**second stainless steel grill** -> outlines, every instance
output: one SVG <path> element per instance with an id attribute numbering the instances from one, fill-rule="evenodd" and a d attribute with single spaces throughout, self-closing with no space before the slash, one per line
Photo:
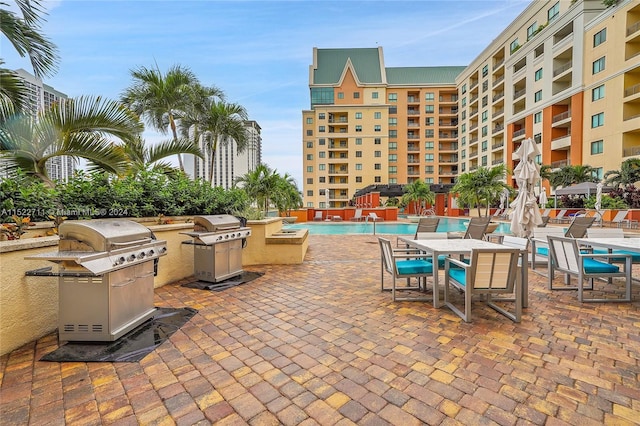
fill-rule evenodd
<path id="1" fill-rule="evenodd" d="M 156 239 L 148 228 L 134 221 L 117 219 L 105 220 L 69 221 L 62 223 L 59 228 L 60 239 L 58 252 L 44 253 L 28 258 L 47 260 L 58 264 L 58 272 L 47 274 L 59 276 L 59 340 L 64 341 L 113 341 L 155 315 L 154 298 L 154 279 L 155 263 L 159 257 L 166 254 L 166 242 Z"/>
<path id="2" fill-rule="evenodd" d="M 251 229 L 242 225 L 240 218 L 230 215 L 207 215 L 194 217 L 194 231 L 182 233 L 194 237 L 194 275 L 198 280 L 215 283 L 242 274 L 242 252 L 243 244 L 251 234 Z"/>

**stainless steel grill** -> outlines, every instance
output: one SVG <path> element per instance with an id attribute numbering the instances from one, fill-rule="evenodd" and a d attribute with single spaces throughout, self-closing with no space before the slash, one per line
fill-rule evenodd
<path id="1" fill-rule="evenodd" d="M 167 248 L 166 241 L 157 240 L 149 229 L 134 221 L 120 219 L 83 221 L 66 221 L 59 226 L 59 251 L 30 256 L 26 258 L 45 260 L 58 264 L 58 271 L 46 274 L 36 273 L 32 275 L 51 275 L 59 277 L 59 340 L 64 341 L 114 341 L 153 316 L 155 312 L 154 301 L 154 279 L 156 263 L 159 257 L 165 255 Z"/>
<path id="2" fill-rule="evenodd" d="M 251 236 L 251 229 L 242 225 L 241 220 L 231 215 L 208 215 L 194 217 L 194 231 L 182 233 L 193 237 L 194 251 L 194 275 L 199 280 L 216 283 L 242 274 L 242 249 L 247 237 Z"/>

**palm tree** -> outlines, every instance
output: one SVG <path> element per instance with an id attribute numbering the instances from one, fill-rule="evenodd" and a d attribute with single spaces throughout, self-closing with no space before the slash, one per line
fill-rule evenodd
<path id="1" fill-rule="evenodd" d="M 15 13 L 4 8 L 0 8 L 0 30 L 21 57 L 29 56 L 35 76 L 40 77 L 50 75 L 56 70 L 59 59 L 57 52 L 57 46 L 40 33 L 40 25 L 46 12 L 42 6 L 43 0 L 14 0 L 15 4 L 20 13 Z M 9 6 L 7 2 L 1 1 L 0 6 Z"/>
<path id="2" fill-rule="evenodd" d="M 231 103 L 211 101 L 197 127 L 204 141 L 205 154 L 209 156 L 209 182 L 213 183 L 215 161 L 215 157 L 219 144 L 226 146 L 233 140 L 236 144 L 238 152 L 243 152 L 246 148 L 248 141 L 247 132 L 245 126 L 245 122 L 248 118 L 248 114 L 244 108 L 238 104 Z"/>
<path id="3" fill-rule="evenodd" d="M 242 176 L 237 177 L 234 184 L 244 189 L 250 199 L 254 199 L 259 209 L 264 207 L 264 215 L 267 216 L 271 197 L 276 192 L 280 178 L 276 171 L 271 169 L 266 164 L 260 164 L 252 171 Z"/>
<path id="4" fill-rule="evenodd" d="M 62 156 L 70 156 L 76 159 L 82 158 L 90 161 L 90 169 L 102 169 L 114 173 L 121 173 L 126 167 L 126 158 L 121 150 L 117 149 L 109 136 L 114 137 L 126 142 L 136 138 L 142 130 L 142 125 L 135 114 L 118 102 L 97 97 L 82 97 L 67 100 L 39 113 L 37 117 L 29 115 L 17 115 L 6 121 L 0 129 L 0 155 L 8 161 L 10 171 L 19 168 L 29 174 L 34 175 L 51 187 L 55 185 L 47 175 L 46 162 L 53 157 Z"/>
<path id="5" fill-rule="evenodd" d="M 635 183 L 640 181 L 640 158 L 630 158 L 621 163 L 620 170 L 612 170 L 608 171 L 604 174 L 605 184 L 617 187 L 624 187 L 635 184 Z"/>
<path id="6" fill-rule="evenodd" d="M 504 190 L 511 188 L 503 181 L 506 177 L 507 169 L 504 163 L 491 168 L 481 167 L 473 172 L 464 173 L 459 175 L 451 192 L 457 193 L 461 204 L 472 207 L 477 207 L 479 216 L 482 216 L 481 206 L 485 206 L 485 214 L 489 216 L 489 211 L 490 205 L 496 202 Z"/>
<path id="7" fill-rule="evenodd" d="M 595 169 L 588 165 L 574 165 L 576 166 L 566 165 L 560 169 L 551 173 L 549 181 L 554 188 L 561 187 L 566 187 L 574 184 L 586 182 L 597 182 L 598 180 L 595 176 Z"/>
<path id="8" fill-rule="evenodd" d="M 275 194 L 273 197 L 274 199 L 274 203 L 280 212 L 285 212 L 286 216 L 290 218 L 292 209 L 296 209 L 301 207 L 303 202 L 302 197 L 296 183 L 295 179 L 287 173 L 284 175 L 279 177 Z"/>
<path id="9" fill-rule="evenodd" d="M 426 203 L 432 204 L 435 199 L 435 194 L 430 190 L 430 186 L 420 179 L 418 179 L 408 184 L 404 185 L 403 189 L 404 193 L 402 197 L 403 204 L 407 205 L 412 202 L 417 202 L 419 207 L 418 214 L 421 214 L 423 209 L 426 207 Z"/>
<path id="10" fill-rule="evenodd" d="M 0 59 L 0 124 L 8 118 L 21 111 L 27 100 L 27 92 L 25 88 L 23 80 L 15 72 L 1 67 L 5 63 Z"/>
<path id="11" fill-rule="evenodd" d="M 193 72 L 187 68 L 175 65 L 170 68 L 164 76 L 158 68 L 153 69 L 141 67 L 130 72 L 134 83 L 126 89 L 121 97 L 122 102 L 139 115 L 152 127 L 165 135 L 170 129 L 174 143 L 178 140 L 176 117 L 182 111 L 187 108 L 191 87 L 200 83 Z M 180 171 L 184 171 L 182 156 L 178 153 Z"/>
<path id="12" fill-rule="evenodd" d="M 146 146 L 141 136 L 124 143 L 120 148 L 124 153 L 128 160 L 128 173 L 132 175 L 137 175 L 140 171 L 149 170 L 168 175 L 174 175 L 178 170 L 169 163 L 162 160 L 173 155 L 184 154 L 190 154 L 202 158 L 202 154 L 199 148 L 193 142 L 183 139 L 163 141 L 150 147 Z"/>

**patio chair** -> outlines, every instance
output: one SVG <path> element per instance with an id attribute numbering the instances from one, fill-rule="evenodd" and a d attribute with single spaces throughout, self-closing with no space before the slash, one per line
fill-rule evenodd
<path id="1" fill-rule="evenodd" d="M 566 215 L 567 211 L 566 209 L 563 209 L 553 218 L 549 220 L 553 223 L 563 223 L 565 219 L 564 216 Z"/>
<path id="2" fill-rule="evenodd" d="M 587 238 L 625 238 L 624 231 L 620 228 L 607 229 L 603 228 L 589 228 L 587 231 Z M 640 263 L 640 255 L 639 253 L 623 250 L 614 249 L 614 250 L 601 249 L 592 249 L 592 252 L 600 254 L 605 253 L 610 253 L 614 254 L 618 253 L 624 255 L 631 255 L 632 263 L 636 264 Z M 624 263 L 625 259 L 624 257 L 617 258 L 615 257 L 609 261 L 613 263 Z M 639 279 L 633 278 L 635 282 Z"/>
<path id="3" fill-rule="evenodd" d="M 553 290 L 578 290 L 578 301 L 583 302 L 631 302 L 631 285 L 632 281 L 631 272 L 632 266 L 631 255 L 590 253 L 581 251 L 576 240 L 572 238 L 548 236 L 550 255 L 548 261 L 548 289 Z M 615 277 L 623 277 L 625 281 L 625 287 L 624 296 L 616 298 L 609 298 L 585 297 L 585 291 L 595 291 L 595 278 L 613 278 Z M 565 286 L 554 286 L 555 271 L 565 273 Z M 620 266 L 607 262 L 614 257 L 625 257 L 625 265 L 622 270 Z M 571 275 L 577 277 L 577 285 L 572 287 L 570 279 Z M 590 285 L 585 288 L 584 281 L 589 279 Z"/>
<path id="4" fill-rule="evenodd" d="M 316 221 L 321 221 L 323 220 L 323 216 L 322 211 L 316 211 L 313 220 Z"/>
<path id="5" fill-rule="evenodd" d="M 428 217 L 421 217 L 418 222 L 415 234 L 414 239 L 419 239 L 419 234 L 430 233 L 436 233 L 437 227 L 439 223 L 439 217 L 432 216 Z M 400 239 L 397 240 L 397 246 L 400 246 Z M 446 237 L 446 233 L 442 233 Z"/>
<path id="6" fill-rule="evenodd" d="M 471 322 L 472 297 L 477 294 L 485 296 L 481 300 L 498 312 L 515 322 L 520 322 L 522 309 L 522 284 L 517 278 L 517 269 L 520 250 L 516 248 L 501 248 L 497 249 L 476 249 L 472 250 L 469 264 L 449 257 L 445 261 L 444 288 L 444 302 L 449 308 L 466 322 Z M 513 300 L 515 307 L 513 313 L 493 303 L 499 300 L 493 299 L 492 295 L 507 294 L 514 294 Z M 464 293 L 464 309 L 459 309 L 451 300 L 451 287 L 456 288 Z"/>
<path id="7" fill-rule="evenodd" d="M 368 219 L 374 221 L 382 221 L 385 220 L 381 217 L 377 216 L 378 215 L 374 212 L 370 212 L 368 216 Z"/>
<path id="8" fill-rule="evenodd" d="M 426 289 L 426 278 L 433 275 L 433 265 L 431 261 L 431 257 L 417 249 L 411 248 L 393 249 L 390 240 L 379 237 L 378 239 L 381 250 L 381 291 L 391 291 L 393 301 L 431 301 L 431 297 L 397 297 L 395 292 L 402 291 L 419 291 L 424 292 Z M 392 284 L 391 288 L 385 288 L 384 283 L 384 278 L 386 272 L 392 275 Z M 397 286 L 397 280 L 402 278 L 406 279 L 406 286 L 400 287 Z M 411 278 L 417 278 L 417 285 L 411 285 Z"/>
<path id="9" fill-rule="evenodd" d="M 546 227 L 549 222 L 550 218 L 549 216 L 541 216 L 542 220 L 541 224 L 538 225 L 538 227 Z"/>
<path id="10" fill-rule="evenodd" d="M 491 220 L 491 217 L 472 217 L 469 223 L 466 231 L 463 238 L 467 238 L 480 239 L 480 240 L 485 239 L 485 233 L 489 224 Z"/>
<path id="11" fill-rule="evenodd" d="M 356 209 L 355 212 L 354 216 L 349 220 L 354 221 L 360 221 L 364 220 L 364 216 L 362 214 L 363 209 Z"/>
<path id="12" fill-rule="evenodd" d="M 565 237 L 576 238 L 584 238 L 587 232 L 587 229 L 592 225 L 595 220 L 595 217 L 575 216 L 565 233 Z"/>
<path id="13" fill-rule="evenodd" d="M 551 209 L 549 208 L 545 208 L 543 212 L 541 212 L 541 216 L 544 217 L 549 217 L 549 216 Z"/>
<path id="14" fill-rule="evenodd" d="M 620 210 L 614 217 L 611 221 L 605 222 L 611 224 L 613 227 L 614 223 L 617 227 L 621 227 L 624 223 L 626 223 L 628 228 L 631 228 L 632 226 L 637 227 L 638 223 L 638 221 L 629 219 L 626 218 L 629 212 L 628 210 Z"/>
<path id="15" fill-rule="evenodd" d="M 549 253 L 548 244 L 548 236 L 551 235 L 561 237 L 565 236 L 565 231 L 559 227 L 544 227 L 542 228 L 538 227 L 533 229 L 533 235 L 530 242 L 531 246 L 530 261 L 530 267 L 533 272 L 546 277 L 549 275 L 538 270 L 537 271 L 537 266 L 541 265 L 547 265 Z"/>

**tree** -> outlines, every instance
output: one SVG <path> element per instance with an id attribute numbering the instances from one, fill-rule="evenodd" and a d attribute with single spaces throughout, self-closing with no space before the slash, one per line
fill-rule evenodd
<path id="1" fill-rule="evenodd" d="M 504 181 L 506 177 L 507 169 L 504 163 L 491 168 L 481 167 L 474 171 L 465 173 L 459 175 L 451 191 L 458 194 L 458 199 L 462 205 L 467 205 L 472 208 L 477 207 L 479 216 L 482 216 L 481 206 L 485 206 L 485 214 L 489 216 L 489 207 L 499 199 L 501 193 L 506 189 L 511 189 Z"/>
<path id="2" fill-rule="evenodd" d="M 302 206 L 303 200 L 294 178 L 288 174 L 279 177 L 276 190 L 274 197 L 274 203 L 280 212 L 285 212 L 287 217 L 291 217 L 291 210 L 299 208 Z"/>
<path id="3" fill-rule="evenodd" d="M 164 76 L 158 68 L 153 69 L 142 67 L 131 71 L 133 82 L 131 86 L 125 90 L 121 97 L 122 102 L 139 115 L 151 126 L 165 135 L 170 130 L 174 143 L 178 140 L 176 116 L 187 107 L 191 87 L 200 84 L 191 70 L 177 65 L 172 66 Z M 180 171 L 184 171 L 182 156 L 178 153 Z"/>
<path id="4" fill-rule="evenodd" d="M 0 124 L 10 117 L 21 111 L 27 101 L 27 93 L 22 79 L 15 72 L 1 67 L 5 63 L 0 60 Z"/>
<path id="5" fill-rule="evenodd" d="M 36 77 L 41 77 L 52 74 L 56 70 L 59 59 L 56 46 L 40 32 L 40 26 L 46 14 L 41 0 L 15 0 L 14 2 L 20 14 L 4 9 L 0 9 L 0 30 L 21 57 L 29 56 Z M 0 5 L 9 6 L 3 0 Z"/>
<path id="6" fill-rule="evenodd" d="M 232 140 L 235 141 L 238 152 L 243 152 L 246 148 L 248 141 L 247 132 L 245 126 L 245 122 L 248 118 L 246 110 L 240 104 L 211 101 L 201 120 L 197 126 L 204 141 L 205 152 L 209 157 L 209 182 L 213 183 L 215 161 L 215 157 L 219 144 L 226 147 Z"/>
<path id="7" fill-rule="evenodd" d="M 435 199 L 435 194 L 430 190 L 430 186 L 420 179 L 418 179 L 408 184 L 404 185 L 403 189 L 402 202 L 406 205 L 412 202 L 417 202 L 419 209 L 418 214 L 422 214 L 422 210 L 426 208 L 426 203 L 432 204 Z"/>
<path id="8" fill-rule="evenodd" d="M 574 165 L 576 166 L 566 165 L 560 169 L 552 172 L 549 181 L 554 188 L 561 187 L 566 187 L 574 184 L 586 182 L 597 182 L 598 180 L 595 176 L 595 169 L 588 165 Z"/>
<path id="9" fill-rule="evenodd" d="M 634 185 L 635 183 L 640 181 L 640 158 L 630 158 L 621 163 L 620 170 L 613 170 L 607 171 L 604 175 L 605 184 L 617 187 L 625 187 L 629 185 Z"/>
<path id="10" fill-rule="evenodd" d="M 75 99 L 69 99 L 39 113 L 37 117 L 29 115 L 17 115 L 6 121 L 0 128 L 0 155 L 8 161 L 10 171 L 19 168 L 28 174 L 36 176 L 51 187 L 55 186 L 47 174 L 46 163 L 50 158 L 61 156 L 70 156 L 76 159 L 82 158 L 89 161 L 90 169 L 101 169 L 114 173 L 122 173 L 126 167 L 126 158 L 109 137 L 114 137 L 124 141 L 130 141 L 138 136 L 142 129 L 142 125 L 135 114 L 118 102 L 97 97 L 82 97 Z"/>
<path id="11" fill-rule="evenodd" d="M 179 170 L 169 163 L 162 160 L 173 155 L 186 154 L 190 154 L 202 158 L 202 154 L 199 148 L 191 141 L 183 139 L 163 141 L 150 147 L 147 146 L 142 138 L 138 137 L 127 141 L 119 148 L 123 150 L 128 162 L 128 173 L 132 175 L 136 175 L 140 172 L 146 170 L 152 171 L 168 175 L 175 175 Z"/>
<path id="12" fill-rule="evenodd" d="M 266 164 L 260 164 L 252 171 L 242 176 L 237 177 L 234 184 L 239 187 L 243 188 L 247 194 L 249 198 L 255 201 L 258 208 L 264 208 L 264 215 L 267 216 L 271 197 L 276 191 L 280 177 L 275 170 L 270 169 Z"/>

